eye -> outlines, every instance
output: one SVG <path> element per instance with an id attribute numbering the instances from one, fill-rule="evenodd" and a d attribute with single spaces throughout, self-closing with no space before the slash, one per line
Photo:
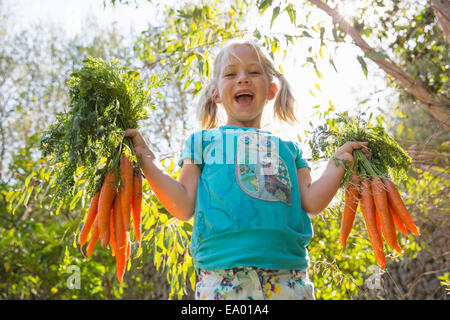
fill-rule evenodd
<path id="1" fill-rule="evenodd" d="M 226 72 L 225 77 L 231 77 L 235 75 L 234 73 L 227 73 Z"/>
<path id="2" fill-rule="evenodd" d="M 258 71 L 251 71 L 250 74 L 260 74 L 260 72 Z"/>

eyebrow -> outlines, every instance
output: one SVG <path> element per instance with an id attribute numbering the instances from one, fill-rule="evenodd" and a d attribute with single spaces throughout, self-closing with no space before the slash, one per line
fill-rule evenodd
<path id="1" fill-rule="evenodd" d="M 253 61 L 246 64 L 251 65 L 255 64 L 259 65 L 261 64 L 257 61 Z M 236 65 L 236 63 L 231 63 L 229 64 L 228 64 L 224 67 L 235 67 Z"/>
<path id="2" fill-rule="evenodd" d="M 255 65 L 260 66 L 262 65 L 258 62 L 250 62 L 246 64 L 251 66 Z M 233 63 L 232 64 L 228 64 L 224 66 L 224 69 L 228 67 L 234 67 L 238 65 Z"/>

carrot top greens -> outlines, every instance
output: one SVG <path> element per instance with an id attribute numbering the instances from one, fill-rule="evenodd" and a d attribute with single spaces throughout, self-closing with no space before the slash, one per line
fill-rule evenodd
<path id="1" fill-rule="evenodd" d="M 133 146 L 129 138 L 123 139 L 123 131 L 129 128 L 138 129 L 138 121 L 148 117 L 148 109 L 154 110 L 151 89 L 160 86 L 161 82 L 157 78 L 152 78 L 147 85 L 140 78 L 140 74 L 133 70 L 123 67 L 119 61 L 113 58 L 108 62 L 98 58 L 89 57 L 83 60 L 84 64 L 80 70 L 72 73 L 68 82 L 69 88 L 70 102 L 68 110 L 57 115 L 56 120 L 42 136 L 40 146 L 43 156 L 47 156 L 54 167 L 56 188 L 53 203 L 61 203 L 65 200 L 70 200 L 76 190 L 76 181 L 82 181 L 86 183 L 85 190 L 90 194 L 99 189 L 108 168 L 118 169 L 120 150 L 134 156 Z"/>
<path id="2" fill-rule="evenodd" d="M 333 158 L 334 153 L 347 141 L 351 141 L 368 142 L 368 148 L 370 152 L 370 160 L 359 150 L 354 150 L 353 155 L 355 160 L 354 165 L 353 172 L 362 175 L 392 177 L 395 179 L 400 179 L 404 178 L 412 159 L 408 155 L 393 138 L 385 130 L 380 124 L 374 125 L 369 122 L 371 115 L 369 116 L 369 120 L 365 120 L 366 113 L 360 113 L 351 118 L 347 113 L 339 113 L 335 119 L 327 119 L 326 123 L 319 126 L 313 131 L 308 140 L 312 155 L 313 160 L 317 161 L 322 156 L 326 158 Z M 343 181 L 344 186 L 349 179 L 350 170 L 346 170 L 346 174 Z M 338 161 L 337 163 L 349 169 L 346 164 Z"/>

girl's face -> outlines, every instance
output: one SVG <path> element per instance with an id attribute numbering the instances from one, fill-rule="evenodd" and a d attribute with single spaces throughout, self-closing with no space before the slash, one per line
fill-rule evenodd
<path id="1" fill-rule="evenodd" d="M 214 92 L 214 100 L 216 104 L 222 105 L 228 117 L 226 125 L 260 128 L 262 115 L 264 107 L 268 101 L 274 98 L 278 90 L 275 83 L 270 83 L 254 49 L 248 45 L 239 45 L 234 48 L 234 52 L 238 59 L 232 55 L 223 62 L 219 72 L 217 89 Z"/>

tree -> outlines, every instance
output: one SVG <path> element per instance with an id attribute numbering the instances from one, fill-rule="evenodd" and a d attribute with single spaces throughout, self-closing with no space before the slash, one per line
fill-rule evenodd
<path id="1" fill-rule="evenodd" d="M 63 111 L 68 103 L 67 87 L 66 83 L 73 71 L 80 66 L 83 59 L 90 55 L 103 57 L 108 60 L 112 55 L 124 61 L 124 65 L 131 65 L 132 51 L 125 46 L 126 42 L 124 35 L 118 33 L 116 27 L 103 32 L 92 18 L 84 27 L 92 33 L 86 31 L 84 36 L 76 36 L 72 39 L 68 39 L 62 31 L 53 26 L 36 25 L 29 30 L 23 30 L 16 34 L 11 31 L 12 27 L 8 22 L 10 18 L 5 13 L 5 21 L 0 30 L 0 38 L 4 44 L 0 50 L 0 93 L 2 97 L 0 101 L 0 179 L 10 179 L 6 170 L 13 151 L 25 146 L 25 139 L 33 134 L 43 131 L 55 118 L 56 113 Z M 85 36 L 91 34 L 91 38 Z"/>
<path id="2" fill-rule="evenodd" d="M 363 35 L 369 36 L 375 34 L 372 39 L 378 38 L 386 41 L 389 33 L 396 32 L 401 37 L 404 30 L 408 30 L 419 45 L 421 37 L 426 36 L 437 40 L 445 37 L 433 17 L 428 14 L 426 22 L 432 29 L 433 33 L 425 32 L 420 27 L 415 29 L 415 24 L 408 27 L 398 23 L 400 21 L 409 20 L 411 13 L 409 2 L 402 2 L 397 0 L 375 1 L 362 0 L 355 9 L 359 13 L 354 18 L 354 23 L 352 24 L 339 14 L 339 6 L 336 1 L 328 1 L 314 0 L 302 2 L 295 5 L 286 1 L 274 2 L 270 0 L 260 0 L 255 2 L 260 14 L 272 11 L 270 27 L 285 11 L 288 15 L 291 23 L 300 34 L 275 34 L 270 31 L 252 30 L 250 26 L 246 31 L 238 27 L 238 21 L 230 20 L 231 25 L 244 34 L 253 35 L 263 40 L 272 53 L 279 51 L 283 37 L 287 44 L 304 37 L 311 37 L 310 30 L 320 35 L 320 47 L 325 46 L 328 41 L 324 41 L 327 33 L 332 33 L 334 40 L 338 43 L 344 41 L 347 33 L 354 43 L 363 51 L 364 55 L 357 58 L 366 73 L 367 66 L 363 59 L 367 58 L 377 65 L 404 90 L 425 106 L 428 111 L 447 131 L 449 130 L 448 109 L 450 102 L 448 91 L 439 91 L 428 81 L 415 72 L 395 62 L 393 58 L 388 56 L 387 52 L 383 46 L 377 48 L 370 45 L 363 39 Z M 440 20 L 439 25 L 445 25 L 446 13 L 444 5 L 439 5 L 440 1 L 433 1 L 434 11 L 427 2 L 419 1 L 413 4 L 413 11 L 425 7 L 429 12 L 439 12 Z M 315 26 L 308 22 L 308 17 L 317 12 L 314 8 L 320 9 L 332 18 L 333 27 L 323 27 L 322 21 Z M 445 84 L 445 72 L 448 47 L 448 43 L 443 44 L 438 42 L 435 50 L 443 52 L 437 59 L 444 68 L 433 73 L 440 73 Z M 383 22 L 381 26 L 364 13 L 374 11 L 372 5 L 383 14 L 380 18 Z M 198 34 L 200 39 L 205 39 L 206 34 L 201 30 L 195 31 L 191 34 Z M 300 10 L 306 23 L 298 23 L 299 16 L 295 13 Z M 242 1 L 241 8 L 253 6 L 253 2 Z M 181 67 L 180 72 L 184 77 L 190 64 L 185 67 Z M 208 44 L 203 41 L 198 46 L 208 48 Z M 411 65 L 420 65 L 422 61 L 414 61 Z M 428 42 L 424 41 L 422 48 L 426 46 Z M 186 57 L 182 61 L 188 61 L 189 56 Z M 315 63 L 313 59 L 306 62 Z M 181 21 L 185 18 L 180 14 Z M 203 73 L 198 64 L 198 70 Z M 388 25 L 391 31 L 387 32 Z"/>
<path id="3" fill-rule="evenodd" d="M 151 131 L 149 142 L 150 146 L 158 153 L 164 155 L 174 155 L 182 144 L 188 132 L 195 128 L 196 124 L 194 100 L 196 95 L 201 89 L 206 79 L 210 76 L 211 68 L 211 51 L 214 47 L 242 34 L 237 27 L 245 12 L 243 6 L 237 2 L 230 7 L 222 5 L 220 1 L 203 1 L 198 4 L 187 3 L 179 6 L 179 10 L 167 6 L 162 13 L 164 20 L 161 25 L 150 25 L 140 36 L 136 43 L 135 50 L 144 65 L 143 76 L 148 77 L 155 73 L 160 76 L 166 75 L 167 84 L 161 91 L 161 96 L 157 103 L 160 107 L 152 113 L 151 119 L 142 124 Z M 194 68 L 200 72 L 193 72 Z"/>
<path id="4" fill-rule="evenodd" d="M 374 62 L 390 76 L 394 78 L 397 83 L 406 91 L 423 104 L 431 115 L 448 131 L 450 131 L 450 121 L 448 112 L 450 104 L 450 99 L 448 95 L 440 96 L 425 83 L 419 79 L 411 75 L 406 71 L 398 66 L 389 57 L 384 54 L 377 53 L 377 50 L 371 47 L 362 37 L 357 29 L 352 25 L 346 21 L 344 17 L 340 15 L 337 8 L 332 9 L 328 4 L 319 0 L 308 0 L 313 4 L 328 14 L 333 19 L 333 23 L 337 25 L 344 32 L 349 35 L 357 46 L 360 47 L 367 57 Z M 385 6 L 383 1 L 375 3 L 381 6 Z M 393 1 L 395 4 L 399 1 Z M 441 18 L 441 21 L 446 20 Z"/>
<path id="5" fill-rule="evenodd" d="M 134 265 L 135 271 L 128 281 L 128 286 L 120 286 L 115 281 L 114 258 L 104 251 L 97 250 L 88 261 L 84 258 L 79 248 L 75 246 L 81 223 L 85 213 L 84 202 L 79 198 L 60 210 L 58 215 L 52 214 L 49 208 L 49 191 L 46 183 L 51 177 L 45 159 L 41 158 L 37 149 L 41 132 L 53 121 L 57 113 L 63 111 L 68 103 L 67 87 L 66 83 L 71 73 L 79 68 L 83 59 L 89 55 L 110 59 L 113 55 L 129 66 L 137 62 L 125 38 L 114 26 L 105 30 L 101 28 L 92 20 L 85 25 L 86 30 L 81 34 L 70 38 L 65 35 L 64 31 L 53 26 L 36 25 L 30 30 L 23 30 L 16 34 L 12 31 L 14 12 L 7 12 L 0 6 L 3 22 L 0 28 L 0 36 L 3 44 L 0 50 L 0 90 L 2 97 L 0 101 L 0 138 L 2 174 L 0 181 L 0 262 L 0 297 L 4 299 L 99 299 L 157 297 L 167 297 L 168 293 L 154 286 L 155 278 L 151 263 Z M 69 287 L 72 266 L 78 268 L 81 285 L 79 289 Z"/>
<path id="6" fill-rule="evenodd" d="M 438 20 L 438 23 L 441 28 L 443 32 L 447 42 L 450 44 L 450 5 L 447 1 L 443 0 L 430 0 L 430 4 L 434 12 L 434 13 Z"/>

